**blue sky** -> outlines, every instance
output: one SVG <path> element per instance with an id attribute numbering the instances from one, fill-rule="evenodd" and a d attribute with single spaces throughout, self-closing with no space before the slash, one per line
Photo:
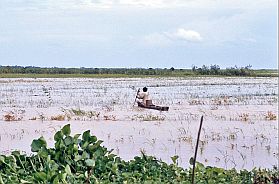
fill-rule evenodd
<path id="1" fill-rule="evenodd" d="M 255 68 L 277 68 L 277 10 L 278 4 L 277 0 L 157 0 L 0 0 L 0 65 L 9 65 L 59 67 L 118 67 L 189 68 L 193 65 L 199 66 L 204 65 L 217 64 L 224 68 L 230 66 L 245 66 L 250 64 Z"/>

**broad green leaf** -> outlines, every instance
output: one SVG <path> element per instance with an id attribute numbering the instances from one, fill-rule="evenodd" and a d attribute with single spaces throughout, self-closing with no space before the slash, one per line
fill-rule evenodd
<path id="1" fill-rule="evenodd" d="M 111 168 L 114 173 L 116 173 L 118 170 L 118 165 L 116 163 L 112 165 L 112 168 Z"/>
<path id="2" fill-rule="evenodd" d="M 43 157 L 47 158 L 49 153 L 48 154 L 48 149 L 46 147 L 42 147 L 39 152 L 38 154 L 42 157 Z"/>
<path id="3" fill-rule="evenodd" d="M 57 141 L 61 140 L 63 137 L 63 135 L 61 131 L 60 131 L 56 132 L 56 134 L 54 136 L 54 140 Z"/>
<path id="4" fill-rule="evenodd" d="M 71 132 L 70 125 L 71 124 L 69 124 L 65 125 L 62 129 L 62 133 L 67 136 L 69 136 Z"/>
<path id="5" fill-rule="evenodd" d="M 64 141 L 65 145 L 67 146 L 73 143 L 73 138 L 69 136 L 67 136 Z"/>
<path id="6" fill-rule="evenodd" d="M 46 181 L 47 177 L 47 174 L 43 172 L 38 172 L 34 174 L 35 179 L 38 181 Z"/>
<path id="7" fill-rule="evenodd" d="M 87 159 L 86 161 L 85 159 L 86 166 L 93 167 L 95 166 L 95 161 L 92 159 Z"/>
<path id="8" fill-rule="evenodd" d="M 87 148 L 91 151 L 89 152 L 97 152 L 98 150 L 104 148 L 99 145 L 102 144 L 103 141 L 99 140 L 94 144 L 92 145 L 87 146 L 89 147 Z M 103 151 L 107 152 L 104 150 L 103 150 Z M 104 154 L 106 154 L 105 152 Z"/>
<path id="9" fill-rule="evenodd" d="M 68 164 L 65 168 L 65 172 L 69 175 L 72 175 L 71 170 L 69 165 Z"/>
<path id="10" fill-rule="evenodd" d="M 77 174 L 77 178 L 79 179 L 82 178 L 82 179 L 86 176 L 83 174 Z"/>
<path id="11" fill-rule="evenodd" d="M 81 134 L 76 134 L 73 138 L 73 139 L 74 144 L 78 144 L 83 140 L 79 139 L 79 138 Z"/>
<path id="12" fill-rule="evenodd" d="M 1 172 L 0 174 L 0 184 L 4 184 L 4 182 L 1 176 Z"/>
<path id="13" fill-rule="evenodd" d="M 80 137 L 81 134 L 75 134 L 74 137 L 75 141 L 76 140 Z"/>
<path id="14" fill-rule="evenodd" d="M 82 136 L 82 139 L 85 141 L 89 141 L 90 137 L 90 130 L 88 130 L 84 132 Z"/>
<path id="15" fill-rule="evenodd" d="M 5 163 L 5 157 L 1 155 L 0 156 L 0 163 L 3 162 L 1 163 Z"/>
<path id="16" fill-rule="evenodd" d="M 40 138 L 36 140 L 36 139 L 32 141 L 31 147 L 31 151 L 34 152 L 38 152 L 42 147 L 46 147 L 46 142 L 44 138 L 42 137 L 40 137 Z"/>
<path id="17" fill-rule="evenodd" d="M 90 141 L 91 143 L 95 143 L 97 141 L 97 137 L 95 136 L 90 136 Z"/>
<path id="18" fill-rule="evenodd" d="M 54 184 L 59 184 L 59 175 L 58 175 L 54 178 L 53 183 Z"/>
<path id="19" fill-rule="evenodd" d="M 55 148 L 56 150 L 60 149 L 60 145 L 62 141 L 63 140 L 58 140 L 55 144 Z"/>
<path id="20" fill-rule="evenodd" d="M 18 151 L 13 151 L 11 154 L 15 156 L 20 156 L 20 152 Z"/>
<path id="21" fill-rule="evenodd" d="M 74 159 L 75 162 L 76 160 L 76 162 L 81 160 L 83 158 L 79 155 L 76 155 Z"/>
<path id="22" fill-rule="evenodd" d="M 68 183 L 66 181 L 67 173 L 63 173 L 61 176 L 61 179 L 63 183 Z"/>
<path id="23" fill-rule="evenodd" d="M 66 147 L 63 141 L 62 140 L 60 144 L 59 147 L 60 145 L 59 149 L 65 149 Z"/>
<path id="24" fill-rule="evenodd" d="M 90 156 L 85 150 L 82 154 L 81 158 L 84 159 L 88 159 Z"/>
<path id="25" fill-rule="evenodd" d="M 196 162 L 196 167 L 200 169 L 205 169 L 204 165 L 202 163 Z"/>
<path id="26" fill-rule="evenodd" d="M 82 149 L 86 149 L 89 144 L 89 143 L 90 142 L 86 141 L 82 143 L 81 146 Z"/>
<path id="27" fill-rule="evenodd" d="M 102 140 L 98 140 L 94 145 L 98 146 L 97 147 L 101 145 L 103 142 Z"/>
<path id="28" fill-rule="evenodd" d="M 73 147 L 73 151 L 74 153 L 78 152 L 78 145 L 74 144 Z"/>

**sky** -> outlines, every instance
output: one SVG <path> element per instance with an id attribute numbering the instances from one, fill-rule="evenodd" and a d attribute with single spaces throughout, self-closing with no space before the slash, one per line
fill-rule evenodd
<path id="1" fill-rule="evenodd" d="M 151 68 L 190 68 L 194 65 L 199 66 L 216 64 L 223 68 L 235 66 L 243 66 L 252 65 L 253 69 L 266 68 L 278 68 L 278 39 L 277 30 L 278 0 L 158 0 L 0 0 L 0 65 L 38 66 L 43 67 L 70 67 Z"/>

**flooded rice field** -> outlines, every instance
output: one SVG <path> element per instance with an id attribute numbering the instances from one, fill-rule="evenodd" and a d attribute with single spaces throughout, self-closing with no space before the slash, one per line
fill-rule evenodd
<path id="1" fill-rule="evenodd" d="M 55 132 L 65 124 L 71 124 L 72 133 L 81 133 L 88 129 L 100 139 L 104 141 L 103 145 L 114 150 L 115 154 L 126 160 L 131 159 L 142 152 L 155 156 L 169 163 L 171 162 L 171 156 L 179 155 L 178 164 L 183 167 L 188 167 L 190 157 L 194 156 L 194 151 L 200 118 L 204 115 L 204 121 L 200 140 L 197 160 L 206 165 L 216 166 L 225 168 L 250 169 L 257 167 L 271 168 L 278 163 L 278 78 L 228 78 L 197 77 L 193 78 L 140 78 L 92 79 L 85 78 L 65 79 L 0 79 L 0 154 L 7 154 L 14 150 L 20 150 L 30 154 L 31 150 L 30 145 L 33 139 L 44 136 L 49 146 L 53 146 Z M 168 112 L 147 109 L 143 109 L 134 104 L 137 89 L 147 86 L 154 104 L 170 107 Z"/>

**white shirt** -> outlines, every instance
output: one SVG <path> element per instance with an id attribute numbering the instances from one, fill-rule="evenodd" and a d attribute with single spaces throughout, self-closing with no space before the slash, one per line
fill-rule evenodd
<path id="1" fill-rule="evenodd" d="M 146 104 L 146 100 L 151 100 L 149 93 L 150 92 L 139 92 L 137 96 L 137 98 L 142 99 L 143 99 L 143 103 Z"/>

